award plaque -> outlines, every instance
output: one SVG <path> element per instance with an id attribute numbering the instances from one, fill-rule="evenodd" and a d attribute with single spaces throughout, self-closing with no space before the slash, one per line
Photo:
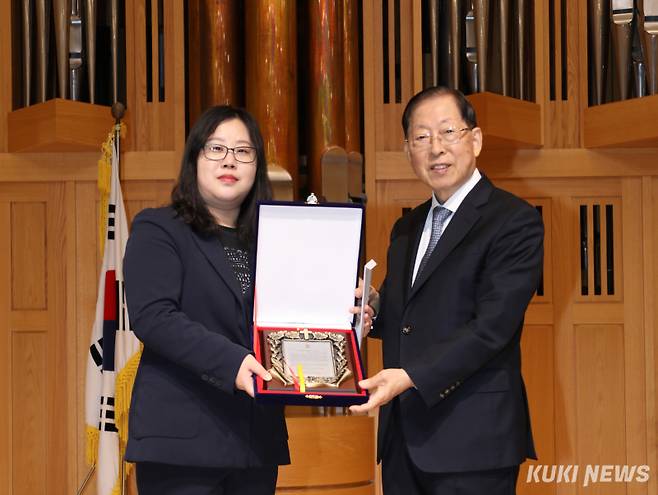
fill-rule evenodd
<path id="1" fill-rule="evenodd" d="M 317 329 L 312 330 L 305 329 L 261 329 L 261 338 L 263 363 L 274 378 L 267 385 L 268 390 L 288 391 L 311 394 L 358 392 L 358 387 L 353 370 L 355 365 L 355 353 L 352 347 L 353 339 L 350 331 L 327 330 Z"/>
<path id="2" fill-rule="evenodd" d="M 362 362 L 349 308 L 354 305 L 354 289 L 356 285 L 363 213 L 362 206 L 350 204 L 328 204 L 312 205 L 282 202 L 259 203 L 255 279 L 254 328 L 254 354 L 274 378 L 268 382 L 256 377 L 256 399 L 262 402 L 275 402 L 284 404 L 346 406 L 367 401 L 367 393 L 357 385 L 364 376 Z"/>

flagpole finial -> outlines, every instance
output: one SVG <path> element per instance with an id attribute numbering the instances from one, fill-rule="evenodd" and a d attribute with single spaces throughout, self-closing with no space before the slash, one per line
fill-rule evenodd
<path id="1" fill-rule="evenodd" d="M 126 108 L 124 104 L 120 102 L 116 102 L 112 104 L 111 111 L 113 117 L 114 117 L 116 122 L 119 123 L 124 116 Z"/>

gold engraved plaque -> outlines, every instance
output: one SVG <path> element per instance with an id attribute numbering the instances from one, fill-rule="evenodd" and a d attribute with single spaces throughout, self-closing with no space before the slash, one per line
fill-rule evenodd
<path id="1" fill-rule="evenodd" d="M 302 330 L 287 330 L 271 331 L 267 333 L 266 341 L 270 356 L 270 367 L 268 371 L 286 387 L 292 386 L 299 381 L 298 370 L 303 370 L 303 381 L 307 389 L 327 388 L 339 388 L 344 381 L 352 376 L 352 372 L 349 366 L 348 347 L 349 343 L 345 333 L 324 331 L 313 331 L 305 329 Z"/>

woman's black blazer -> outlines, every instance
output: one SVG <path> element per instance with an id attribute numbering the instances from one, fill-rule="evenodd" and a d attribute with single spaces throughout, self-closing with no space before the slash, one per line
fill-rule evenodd
<path id="1" fill-rule="evenodd" d="M 198 234 L 178 217 L 171 207 L 141 211 L 134 220 L 124 259 L 125 288 L 131 326 L 144 347 L 133 391 L 129 420 L 129 437 L 126 454 L 127 460 L 167 463 L 179 465 L 238 468 L 289 463 L 287 434 L 282 407 L 259 405 L 244 392 L 235 390 L 234 383 L 239 366 L 251 349 L 251 318 L 236 278 L 217 236 Z"/>

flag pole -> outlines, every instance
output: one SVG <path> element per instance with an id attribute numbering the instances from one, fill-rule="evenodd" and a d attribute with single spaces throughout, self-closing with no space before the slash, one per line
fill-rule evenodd
<path id="1" fill-rule="evenodd" d="M 125 495 L 126 477 L 125 460 L 122 456 L 120 464 L 121 493 L 121 495 Z"/>
<path id="2" fill-rule="evenodd" d="M 120 102 L 115 102 L 111 108 L 111 113 L 115 120 L 115 128 L 114 126 L 115 134 L 115 142 L 117 150 L 117 154 L 119 154 L 120 148 L 120 133 L 121 119 L 123 118 L 126 109 L 124 104 Z"/>
<path id="3" fill-rule="evenodd" d="M 111 108 L 111 113 L 115 120 L 115 124 L 114 128 L 115 136 L 114 142 L 116 149 L 117 157 L 120 157 L 120 142 L 121 120 L 125 114 L 125 106 L 123 103 L 116 101 Z M 120 465 L 121 494 L 121 495 L 125 495 L 126 475 L 125 458 L 121 454 Z M 119 170 L 117 170 L 117 177 L 120 176 Z M 116 163 L 121 163 L 118 159 Z M 121 447 L 119 447 L 119 451 L 121 452 Z"/>
<path id="4" fill-rule="evenodd" d="M 95 470 L 96 466 L 92 465 L 88 471 L 86 476 L 85 478 L 82 482 L 77 491 L 77 495 L 81 495 L 84 491 L 89 481 Z"/>

